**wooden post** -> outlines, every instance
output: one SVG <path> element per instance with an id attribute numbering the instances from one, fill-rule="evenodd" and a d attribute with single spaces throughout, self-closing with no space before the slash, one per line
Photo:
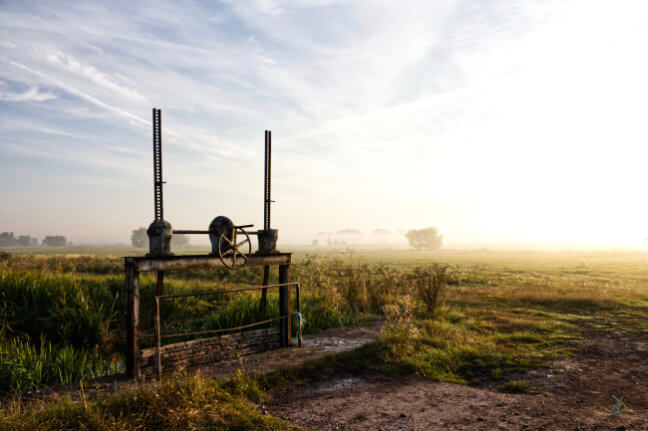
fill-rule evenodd
<path id="1" fill-rule="evenodd" d="M 156 295 L 163 295 L 164 287 L 164 271 L 157 271 L 157 278 Z"/>
<path id="2" fill-rule="evenodd" d="M 261 293 L 260 306 L 260 315 L 263 316 L 265 315 L 267 306 L 267 289 L 263 289 Z M 269 283 L 269 266 L 265 264 L 264 269 L 263 280 L 262 285 L 268 285 Z"/>
<path id="3" fill-rule="evenodd" d="M 283 286 L 279 288 L 279 300 L 280 316 L 287 316 L 286 318 L 281 320 L 280 323 L 281 345 L 285 347 L 291 345 L 291 323 L 292 315 L 291 311 L 290 290 L 290 286 Z M 289 265 L 279 265 L 279 284 L 290 283 L 290 269 Z"/>
<path id="4" fill-rule="evenodd" d="M 155 295 L 163 295 L 164 293 L 164 271 L 157 271 L 156 274 L 157 280 L 156 287 L 156 291 Z M 152 327 L 155 327 L 155 315 L 152 316 L 152 321 L 151 323 Z"/>
<path id="5" fill-rule="evenodd" d="M 160 300 L 159 296 L 155 296 L 155 317 L 154 323 L 156 343 L 155 347 L 156 363 L 156 368 L 157 376 L 158 380 L 161 379 L 162 368 L 161 359 L 161 333 L 160 328 L 161 324 L 160 319 Z"/>
<path id="6" fill-rule="evenodd" d="M 126 371 L 127 375 L 137 380 L 140 380 L 140 357 L 139 334 L 139 299 L 140 295 L 139 274 L 136 268 L 134 260 L 129 258 L 125 260 L 125 268 L 126 314 Z"/>

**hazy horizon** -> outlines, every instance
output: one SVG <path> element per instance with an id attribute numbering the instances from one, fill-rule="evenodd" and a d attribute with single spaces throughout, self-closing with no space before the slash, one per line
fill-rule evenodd
<path id="1" fill-rule="evenodd" d="M 485 3 L 477 1 L 401 2 L 261 0 L 213 3 L 133 2 L 62 4 L 47 1 L 4 3 L 0 8 L 0 230 L 39 237 L 60 234 L 75 243 L 129 243 L 130 232 L 153 221 L 150 108 L 162 108 L 166 219 L 177 229 L 206 229 L 213 217 L 226 214 L 238 224 L 262 225 L 263 130 L 273 132 L 273 227 L 279 229 L 279 244 L 309 244 L 319 233 L 358 228 L 370 238 L 372 229 L 403 230 L 437 226 L 447 248 L 646 249 L 648 201 L 641 198 L 645 190 L 648 130 L 642 115 L 648 95 L 648 59 L 642 54 L 648 38 L 648 3 L 637 1 L 614 4 L 571 0 Z"/>

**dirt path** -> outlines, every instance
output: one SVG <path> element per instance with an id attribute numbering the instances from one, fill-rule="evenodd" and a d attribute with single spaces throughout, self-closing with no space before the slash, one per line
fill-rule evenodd
<path id="1" fill-rule="evenodd" d="M 517 377 L 532 381 L 536 394 L 507 394 L 491 390 L 438 382 L 416 377 L 392 378 L 377 376 L 347 377 L 300 389 L 276 398 L 282 402 L 274 402 L 266 407 L 270 412 L 299 425 L 328 430 L 524 430 L 648 430 L 648 341 L 617 333 L 616 336 L 583 341 L 582 349 L 576 358 L 557 362 L 551 370 L 536 370 Z M 615 402 L 614 395 L 623 400 L 619 414 L 611 414 Z"/>

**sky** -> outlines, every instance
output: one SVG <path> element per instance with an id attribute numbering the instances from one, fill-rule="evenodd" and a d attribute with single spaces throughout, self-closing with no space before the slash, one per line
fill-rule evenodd
<path id="1" fill-rule="evenodd" d="M 264 129 L 273 130 L 273 227 L 279 229 L 280 243 L 310 243 L 317 233 L 357 228 L 368 235 L 374 229 L 398 230 L 437 226 L 448 247 L 600 247 L 645 248 L 648 235 L 648 121 L 645 116 L 648 97 L 648 1 L 381 1 L 317 0 L 74 2 L 0 1 L 0 230 L 40 237 L 58 233 L 77 243 L 128 243 L 131 230 L 148 224 L 153 220 L 151 107 L 162 108 L 166 219 L 177 229 L 206 229 L 213 216 L 227 215 L 236 223 L 262 226 Z"/>

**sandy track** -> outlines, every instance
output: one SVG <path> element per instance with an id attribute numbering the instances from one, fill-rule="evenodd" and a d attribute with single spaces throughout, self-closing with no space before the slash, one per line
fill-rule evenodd
<path id="1" fill-rule="evenodd" d="M 648 430 L 648 344 L 646 340 L 621 335 L 584 341 L 578 357 L 555 363 L 551 370 L 533 371 L 518 377 L 530 380 L 538 394 L 507 394 L 484 388 L 476 388 L 434 381 L 417 377 L 403 377 L 397 378 L 378 376 L 346 377 L 300 389 L 277 397 L 267 408 L 272 413 L 299 425 L 328 430 L 337 429 L 360 430 L 633 430 Z M 620 414 L 610 414 L 615 403 L 613 395 L 624 399 Z"/>

